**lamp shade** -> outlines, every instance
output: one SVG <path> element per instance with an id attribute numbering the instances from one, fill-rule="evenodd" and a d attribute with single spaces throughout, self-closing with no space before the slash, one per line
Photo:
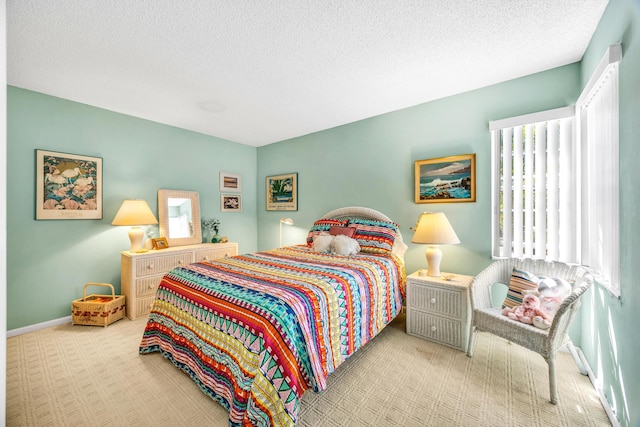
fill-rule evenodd
<path id="1" fill-rule="evenodd" d="M 291 218 L 282 218 L 281 217 L 280 222 L 287 225 L 293 225 L 294 222 L 293 221 Z"/>
<path id="2" fill-rule="evenodd" d="M 441 277 L 440 264 L 442 257 L 442 253 L 438 245 L 445 244 L 455 244 L 460 243 L 460 241 L 444 213 L 438 213 L 424 212 L 419 218 L 411 243 L 417 243 L 429 245 L 425 253 L 428 267 L 427 275 L 435 277 Z"/>
<path id="3" fill-rule="evenodd" d="M 458 244 L 460 241 L 444 213 L 439 213 L 425 212 L 420 215 L 411 243 L 429 244 L 433 245 L 446 244 Z"/>
<path id="4" fill-rule="evenodd" d="M 145 200 L 140 200 L 131 199 L 127 200 L 124 200 L 121 206 L 112 222 L 112 225 L 121 226 L 137 226 L 154 224 L 158 224 L 158 222 Z"/>

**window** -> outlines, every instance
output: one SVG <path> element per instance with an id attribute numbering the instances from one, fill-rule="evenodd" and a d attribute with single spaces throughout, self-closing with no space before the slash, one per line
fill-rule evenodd
<path id="1" fill-rule="evenodd" d="M 598 281 L 619 296 L 619 169 L 618 146 L 618 65 L 621 59 L 621 45 L 615 45 L 610 47 L 583 91 L 575 107 L 573 106 L 491 122 L 492 152 L 492 253 L 495 258 L 522 257 L 580 263 L 591 267 L 600 276 Z"/>
<path id="2" fill-rule="evenodd" d="M 494 257 L 521 257 L 558 260 L 573 263 L 576 259 L 576 238 L 577 230 L 575 221 L 577 192 L 575 186 L 574 107 L 567 107 L 489 123 L 492 135 L 493 227 L 493 239 L 492 252 Z"/>
<path id="3" fill-rule="evenodd" d="M 586 86 L 576 105 L 577 130 L 581 151 L 580 156 L 582 168 L 580 172 L 581 194 L 581 263 L 590 266 L 599 275 L 598 282 L 605 286 L 616 296 L 620 296 L 619 277 L 619 254 L 620 250 L 619 225 L 619 91 L 618 75 L 621 56 L 621 44 L 610 47 Z"/>

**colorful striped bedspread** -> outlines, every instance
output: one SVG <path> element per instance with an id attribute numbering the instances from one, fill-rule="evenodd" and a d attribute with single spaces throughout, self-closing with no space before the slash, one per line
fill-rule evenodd
<path id="1" fill-rule="evenodd" d="M 375 336 L 400 312 L 404 293 L 405 275 L 403 262 L 395 256 L 364 254 L 349 257 L 313 252 L 308 246 L 300 245 L 195 264 L 174 269 L 161 280 L 140 347 L 140 353 L 160 352 L 193 379 L 203 391 L 224 406 L 229 412 L 230 425 L 259 425 L 290 426 L 296 423 L 301 397 L 308 388 L 318 391 L 325 390 L 328 376 L 352 354 Z"/>

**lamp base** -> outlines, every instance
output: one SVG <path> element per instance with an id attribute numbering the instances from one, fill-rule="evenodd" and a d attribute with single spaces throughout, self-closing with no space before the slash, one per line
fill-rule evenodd
<path id="1" fill-rule="evenodd" d="M 143 248 L 142 241 L 145 234 L 141 226 L 132 226 L 128 234 L 131 243 L 131 247 L 129 251 L 133 253 L 139 251 Z"/>
<path id="2" fill-rule="evenodd" d="M 440 264 L 442 257 L 442 253 L 438 245 L 429 245 L 425 253 L 428 268 L 427 275 L 433 277 L 441 277 L 440 268 Z"/>

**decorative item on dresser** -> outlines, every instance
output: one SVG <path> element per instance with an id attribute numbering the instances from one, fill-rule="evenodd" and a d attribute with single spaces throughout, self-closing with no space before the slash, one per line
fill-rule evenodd
<path id="1" fill-rule="evenodd" d="M 134 320 L 149 313 L 154 300 L 156 290 L 164 274 L 178 266 L 182 266 L 192 263 L 238 255 L 238 243 L 221 243 L 215 244 L 207 243 L 202 244 L 171 247 L 158 251 L 151 251 L 144 253 L 132 253 L 128 251 L 121 252 L 121 270 L 122 292 L 125 296 L 126 310 L 126 315 L 129 319 Z"/>
<path id="2" fill-rule="evenodd" d="M 130 252 L 137 252 L 143 250 L 142 241 L 145 234 L 141 227 L 143 225 L 159 224 L 145 200 L 128 199 L 124 200 L 112 222 L 113 226 L 132 226 L 128 234 L 131 243 Z"/>
<path id="3" fill-rule="evenodd" d="M 441 277 L 437 278 L 426 275 L 424 269 L 407 276 L 406 325 L 406 329 L 408 334 L 443 344 L 462 351 L 466 351 L 469 337 L 469 329 L 471 317 L 469 299 L 469 286 L 473 278 L 469 276 L 456 274 L 445 274 Z"/>

